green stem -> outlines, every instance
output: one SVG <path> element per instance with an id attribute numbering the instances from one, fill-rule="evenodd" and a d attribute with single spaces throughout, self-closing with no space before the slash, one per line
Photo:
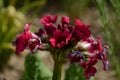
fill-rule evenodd
<path id="1" fill-rule="evenodd" d="M 61 76 L 62 66 L 63 63 L 59 61 L 55 60 L 54 65 L 53 77 L 52 80 L 61 80 Z"/>

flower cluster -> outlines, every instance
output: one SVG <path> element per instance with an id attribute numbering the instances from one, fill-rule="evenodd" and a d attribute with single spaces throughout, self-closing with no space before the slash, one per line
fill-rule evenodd
<path id="1" fill-rule="evenodd" d="M 106 59 L 106 55 L 108 50 L 108 46 L 102 46 L 101 42 L 100 41 L 100 37 L 97 37 L 97 39 L 93 38 L 93 37 L 89 28 L 89 25 L 84 24 L 84 23 L 77 19 L 75 21 L 75 25 L 72 25 L 71 26 L 69 17 L 65 16 L 62 17 L 60 23 L 57 22 L 58 18 L 58 16 L 47 15 L 40 19 L 40 21 L 44 26 L 44 28 L 40 28 L 38 32 L 34 33 L 29 30 L 31 24 L 30 23 L 25 25 L 24 31 L 23 33 L 18 35 L 16 41 L 13 43 L 16 47 L 16 52 L 17 54 L 21 52 L 25 49 L 30 49 L 33 54 L 35 50 L 40 50 L 44 49 L 42 46 L 42 42 L 46 44 L 47 43 L 46 50 L 49 50 L 53 56 L 55 54 L 59 56 L 60 54 L 61 59 L 63 59 L 67 57 L 70 61 L 71 63 L 75 62 L 79 64 L 84 70 L 85 77 L 88 79 L 92 76 L 94 76 L 97 71 L 95 67 L 93 66 L 98 62 L 96 61 L 100 60 L 102 61 L 104 66 L 104 70 L 107 70 L 108 60 Z M 47 47 L 47 46 L 51 46 L 49 47 Z M 48 48 L 50 49 L 47 49 Z"/>
<path id="2" fill-rule="evenodd" d="M 34 51 L 38 49 L 42 49 L 41 45 L 42 43 L 41 44 L 41 39 L 39 37 L 29 30 L 29 29 L 31 25 L 31 23 L 27 23 L 29 24 L 26 24 L 24 28 L 24 32 L 20 34 L 17 35 L 17 37 L 16 41 L 13 42 L 13 45 L 16 46 L 16 54 L 18 54 L 24 50 L 25 49 L 30 49 L 33 54 L 34 52 Z"/>
<path id="3" fill-rule="evenodd" d="M 107 52 L 108 50 L 108 46 L 102 46 L 100 42 L 100 36 L 99 38 L 98 36 L 96 41 L 93 37 L 89 37 L 88 39 L 83 41 L 79 41 L 76 46 L 76 49 L 79 51 L 72 51 L 72 53 L 67 55 L 67 56 L 72 62 L 76 62 L 79 63 L 80 66 L 83 67 L 85 76 L 88 80 L 91 76 L 94 76 L 97 71 L 95 67 L 93 66 L 98 62 L 96 61 L 100 60 L 102 61 L 104 66 L 104 70 L 107 70 L 108 68 L 108 61 L 106 57 Z"/>

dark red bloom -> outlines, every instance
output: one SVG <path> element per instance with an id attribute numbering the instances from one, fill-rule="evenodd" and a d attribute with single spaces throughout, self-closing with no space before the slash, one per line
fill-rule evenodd
<path id="1" fill-rule="evenodd" d="M 40 19 L 40 23 L 41 22 L 45 25 L 47 26 L 51 24 L 52 22 L 54 24 L 56 22 L 57 18 L 56 14 L 55 16 L 49 15 L 46 16 L 44 16 L 44 17 Z"/>
<path id="2" fill-rule="evenodd" d="M 52 36 L 54 32 L 56 29 L 53 24 L 51 24 L 47 26 L 44 26 L 45 29 L 47 34 L 50 36 Z"/>
<path id="3" fill-rule="evenodd" d="M 69 17 L 65 16 L 64 15 L 61 19 L 61 23 L 59 24 L 58 25 L 58 29 L 59 29 L 64 32 L 65 31 L 69 31 L 71 34 L 73 31 L 73 26 L 69 24 L 70 20 L 69 22 Z"/>
<path id="4" fill-rule="evenodd" d="M 50 41 L 47 39 L 48 37 L 45 30 L 41 28 L 40 28 L 38 32 L 34 33 L 39 37 L 40 37 L 41 41 L 44 43 L 46 43 Z"/>
<path id="5" fill-rule="evenodd" d="M 69 17 L 65 16 L 63 16 L 61 20 L 62 24 L 69 24 Z"/>
<path id="6" fill-rule="evenodd" d="M 55 30 L 56 30 L 54 22 L 55 23 L 57 19 L 57 16 L 47 15 L 49 16 L 46 16 L 41 19 L 40 18 L 40 22 L 44 24 L 44 29 L 45 27 L 46 33 L 50 36 L 52 36 Z"/>
<path id="7" fill-rule="evenodd" d="M 101 53 L 103 49 L 102 45 L 100 41 L 100 37 L 97 37 L 97 42 L 95 39 L 91 44 L 91 52 L 98 51 L 100 53 Z"/>
<path id="8" fill-rule="evenodd" d="M 88 38 L 91 34 L 91 30 L 90 32 L 89 27 L 90 26 L 86 25 L 79 20 L 77 18 L 75 21 L 76 27 L 75 25 L 74 33 L 76 37 L 76 38 L 78 41 L 82 39 L 84 40 Z"/>
<path id="9" fill-rule="evenodd" d="M 91 42 L 89 39 L 90 44 L 91 44 L 89 48 L 88 47 L 88 52 L 90 52 L 89 55 L 90 53 L 89 57 L 92 58 L 96 58 L 102 60 L 104 66 L 104 70 L 107 70 L 108 65 L 108 61 L 106 57 L 108 49 L 108 46 L 102 46 L 101 42 L 100 41 L 100 37 L 97 37 L 97 42 L 95 39 L 91 39 Z"/>
<path id="10" fill-rule="evenodd" d="M 42 50 L 44 48 L 40 45 L 42 44 L 40 37 L 39 39 L 37 35 L 36 37 L 36 35 L 32 33 L 31 39 L 28 41 L 28 44 L 26 48 L 31 50 L 32 53 L 34 53 L 37 49 Z"/>
<path id="11" fill-rule="evenodd" d="M 108 46 L 102 46 L 101 42 L 100 41 L 100 37 L 97 37 L 97 42 L 93 49 L 95 50 L 94 53 L 96 51 L 98 53 L 95 54 L 96 58 L 100 59 L 101 60 L 102 60 L 104 66 L 104 70 L 107 70 L 108 66 L 108 61 L 106 57 L 108 49 Z"/>
<path id="12" fill-rule="evenodd" d="M 70 32 L 68 28 L 68 25 L 66 24 L 59 24 L 58 27 L 58 29 L 62 31 L 62 32 L 67 31 L 69 31 Z"/>
<path id="13" fill-rule="evenodd" d="M 92 65 L 95 65 L 97 61 L 97 60 L 101 60 L 102 61 L 104 66 L 104 70 L 107 70 L 108 68 L 108 61 L 106 57 L 106 54 L 108 50 L 108 46 L 102 46 L 100 39 L 100 37 L 97 37 L 97 39 L 94 39 L 92 36 L 87 39 L 79 42 L 76 47 L 82 52 L 81 50 L 83 50 L 83 48 L 86 53 L 83 52 L 84 55 L 86 55 L 86 58 L 90 61 L 84 62 L 84 60 L 82 64 L 81 62 L 81 65 L 84 69 L 85 75 L 87 79 L 88 79 L 96 73 L 96 68 Z"/>
<path id="14" fill-rule="evenodd" d="M 88 79 L 92 76 L 94 76 L 97 71 L 95 67 L 93 66 L 97 63 L 97 59 L 90 59 L 90 60 L 86 62 L 82 62 L 81 61 L 80 66 L 82 66 L 84 70 L 84 72 L 86 79 Z"/>
<path id="15" fill-rule="evenodd" d="M 90 79 L 90 77 L 94 76 L 97 71 L 95 67 L 91 66 L 92 67 L 88 67 L 85 71 L 86 72 L 84 72 L 86 79 Z"/>
<path id="16" fill-rule="evenodd" d="M 69 31 L 72 35 L 73 31 L 73 26 L 68 24 L 59 24 L 58 26 L 58 30 L 59 28 L 62 32 L 67 31 Z"/>
<path id="17" fill-rule="evenodd" d="M 71 39 L 72 35 L 67 31 L 62 32 L 61 30 L 55 30 L 54 34 L 53 34 L 52 38 L 50 38 L 51 45 L 54 47 L 62 48 L 64 45 L 68 44 L 69 40 Z"/>
<path id="18" fill-rule="evenodd" d="M 29 49 L 33 52 L 35 51 L 33 50 L 40 48 L 41 41 L 38 37 L 38 36 L 33 33 L 29 30 L 31 23 L 27 24 L 26 25 L 24 28 L 24 32 L 20 34 L 17 35 L 17 37 L 16 41 L 13 42 L 13 45 L 16 46 L 16 54 L 18 54 L 23 51 L 23 50 L 27 48 L 28 49 Z M 38 42 L 37 43 L 37 44 L 34 43 Z"/>
<path id="19" fill-rule="evenodd" d="M 45 29 L 40 28 L 38 32 L 35 33 L 37 36 L 42 37 L 47 34 L 46 33 L 44 30 Z"/>

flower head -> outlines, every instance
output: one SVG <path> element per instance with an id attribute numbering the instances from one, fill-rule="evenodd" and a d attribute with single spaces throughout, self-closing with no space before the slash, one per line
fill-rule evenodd
<path id="1" fill-rule="evenodd" d="M 79 41 L 75 47 L 75 49 L 79 50 L 77 51 L 81 53 L 78 54 L 85 56 L 85 59 L 86 57 L 87 61 L 85 61 L 78 56 L 77 55 L 78 53 L 75 54 L 75 51 L 74 54 L 68 54 L 68 59 L 69 57 L 70 61 L 74 62 L 78 62 L 80 63 L 80 67 L 81 65 L 84 69 L 84 73 L 86 78 L 88 79 L 92 76 L 94 76 L 97 71 L 95 67 L 93 66 L 98 62 L 96 61 L 101 60 L 104 66 L 104 70 L 107 70 L 108 68 L 108 61 L 106 57 L 108 49 L 108 46 L 102 46 L 100 39 L 100 37 L 97 37 L 97 39 L 94 39 L 92 36 L 90 37 L 85 40 L 83 40 Z"/>
<path id="2" fill-rule="evenodd" d="M 57 16 L 47 15 L 40 19 L 40 22 L 43 23 L 44 27 L 44 29 L 41 29 L 40 27 L 39 31 L 34 34 L 34 33 L 29 30 L 30 28 L 31 23 L 26 24 L 26 25 L 24 28 L 24 32 L 18 35 L 16 41 L 14 41 L 13 45 L 16 46 L 16 54 L 18 54 L 26 49 L 28 49 L 33 53 L 37 50 L 46 49 L 42 47 L 45 46 L 47 51 L 48 50 L 52 52 L 51 53 L 55 61 L 56 60 L 62 62 L 64 61 L 66 56 L 64 56 L 67 54 L 67 57 L 70 61 L 71 63 L 75 62 L 79 64 L 84 70 L 84 74 L 86 78 L 86 79 L 90 79 L 91 76 L 94 76 L 97 71 L 94 65 L 96 64 L 98 60 L 101 60 L 104 66 L 104 70 L 107 70 L 108 66 L 108 61 L 106 57 L 108 49 L 108 46 L 102 46 L 100 39 L 100 37 L 97 37 L 97 39 L 94 39 L 92 35 L 88 25 L 84 24 L 84 23 L 77 19 L 75 21 L 75 25 L 72 25 L 71 26 L 69 17 L 65 16 L 61 17 L 61 19 L 59 23 L 57 21 Z M 44 45 L 42 45 L 42 43 L 43 41 L 44 43 Z M 66 53 L 71 53 L 69 54 Z M 42 42 L 41 41 L 42 39 Z M 70 52 L 71 51 L 73 52 Z"/>

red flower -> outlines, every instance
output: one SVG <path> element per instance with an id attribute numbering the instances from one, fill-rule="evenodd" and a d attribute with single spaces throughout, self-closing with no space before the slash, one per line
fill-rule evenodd
<path id="1" fill-rule="evenodd" d="M 108 61 L 106 57 L 108 49 L 108 46 L 102 46 L 101 42 L 100 41 L 100 37 L 97 37 L 97 42 L 96 40 L 92 38 L 88 40 L 91 45 L 90 46 L 88 49 L 89 55 L 88 53 L 90 59 L 91 58 L 96 58 L 102 60 L 104 66 L 104 70 L 107 70 L 108 66 Z"/>
<path id="2" fill-rule="evenodd" d="M 93 45 L 93 49 L 95 54 L 94 56 L 99 59 L 102 60 L 104 66 L 104 70 L 107 70 L 108 66 L 108 61 L 106 57 L 107 52 L 108 50 L 108 46 L 102 46 L 101 42 L 100 41 L 100 37 L 97 37 L 97 42 Z"/>
<path id="3" fill-rule="evenodd" d="M 52 38 L 50 38 L 51 45 L 54 47 L 62 48 L 64 45 L 68 44 L 69 40 L 71 39 L 72 35 L 67 31 L 62 32 L 61 30 L 55 30 L 54 34 L 53 34 Z"/>
<path id="4" fill-rule="evenodd" d="M 65 16 L 63 16 L 61 20 L 62 24 L 69 24 L 69 17 Z"/>
<path id="5" fill-rule="evenodd" d="M 59 24 L 58 25 L 58 30 L 59 28 L 62 32 L 67 31 L 69 31 L 71 34 L 73 31 L 73 26 L 69 24 L 70 20 L 69 22 L 69 17 L 65 16 L 64 15 L 61 19 L 61 23 Z"/>
<path id="6" fill-rule="evenodd" d="M 32 35 L 31 34 L 31 39 L 29 39 L 28 44 L 26 48 L 31 50 L 32 54 L 33 53 L 38 49 L 40 50 L 45 49 L 40 45 L 42 44 L 41 40 L 38 36 L 33 33 L 31 33 Z"/>
<path id="7" fill-rule="evenodd" d="M 45 32 L 41 27 L 38 32 L 35 33 L 37 36 L 42 37 L 47 34 Z"/>
<path id="8" fill-rule="evenodd" d="M 104 66 L 104 70 L 107 70 L 108 68 L 108 61 L 106 57 L 106 54 L 108 50 L 108 46 L 102 46 L 100 39 L 100 36 L 99 38 L 98 36 L 96 41 L 92 36 L 88 38 L 88 39 L 81 41 L 77 44 L 76 48 L 78 48 L 78 50 L 82 52 L 83 49 L 85 52 L 85 54 L 83 51 L 83 54 L 87 56 L 85 57 L 90 60 L 89 61 L 81 63 L 81 66 L 86 70 L 84 70 L 86 78 L 88 79 L 96 73 L 96 71 L 95 67 L 92 66 L 95 65 L 97 61 L 97 60 L 101 60 Z"/>
<path id="9" fill-rule="evenodd" d="M 29 30 L 31 23 L 27 24 L 26 25 L 24 28 L 24 32 L 18 35 L 17 34 L 17 38 L 15 42 L 13 42 L 13 45 L 16 46 L 16 54 L 18 54 L 23 51 L 23 50 L 27 48 L 31 50 L 33 53 L 35 49 L 39 49 L 40 47 L 41 42 L 39 38 L 37 37 L 39 36 L 37 36 Z M 38 44 L 35 44 L 36 43 Z"/>
<path id="10" fill-rule="evenodd" d="M 44 16 L 41 20 L 40 18 L 40 22 L 41 22 L 45 25 L 47 26 L 52 23 L 55 23 L 57 19 L 57 16 L 55 15 L 56 16 L 48 15 L 46 16 Z"/>
<path id="11" fill-rule="evenodd" d="M 56 29 L 53 24 L 51 24 L 47 26 L 44 26 L 45 29 L 47 34 L 50 36 L 52 36 L 54 32 Z"/>
<path id="12" fill-rule="evenodd" d="M 62 32 L 67 31 L 71 33 L 72 33 L 73 29 L 74 28 L 70 25 L 64 24 L 59 24 L 58 27 L 58 29 L 62 31 Z"/>
<path id="13" fill-rule="evenodd" d="M 89 27 L 90 26 L 86 25 L 79 20 L 77 18 L 75 22 L 76 25 L 74 31 L 75 36 L 76 34 L 76 38 L 78 41 L 82 39 L 84 40 L 88 38 L 91 34 L 91 30 L 90 32 Z"/>
<path id="14" fill-rule="evenodd" d="M 85 62 L 81 62 L 80 65 L 81 66 L 84 68 L 84 72 L 86 79 L 88 79 L 92 76 L 94 76 L 97 71 L 95 67 L 93 66 L 97 63 L 97 59 L 90 59 L 89 61 Z"/>
<path id="15" fill-rule="evenodd" d="M 54 32 L 56 29 L 54 23 L 56 22 L 57 18 L 57 16 L 53 16 L 50 15 L 46 16 L 41 19 L 40 18 L 40 22 L 44 24 L 44 29 L 45 27 L 46 33 L 50 36 L 52 36 Z"/>

